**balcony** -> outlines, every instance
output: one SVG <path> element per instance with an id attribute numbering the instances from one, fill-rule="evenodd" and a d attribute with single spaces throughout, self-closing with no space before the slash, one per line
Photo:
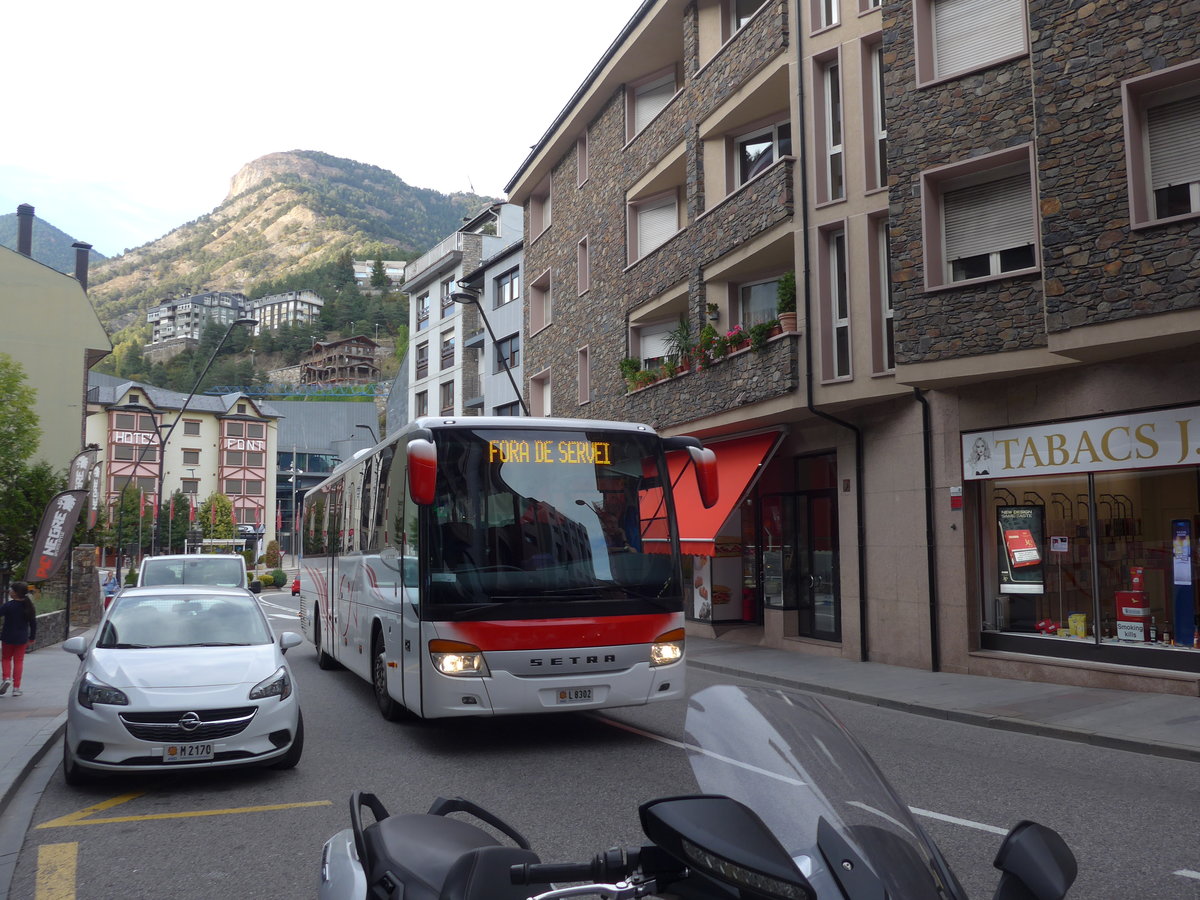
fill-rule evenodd
<path id="1" fill-rule="evenodd" d="M 456 232 L 439 242 L 436 246 L 406 267 L 406 282 L 411 283 L 419 279 L 423 273 L 453 253 L 462 251 L 462 240 L 463 236 L 461 232 Z"/>

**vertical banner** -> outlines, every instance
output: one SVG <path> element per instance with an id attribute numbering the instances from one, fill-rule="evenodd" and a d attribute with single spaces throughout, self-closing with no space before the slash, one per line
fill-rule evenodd
<path id="1" fill-rule="evenodd" d="M 73 533 L 87 498 L 86 490 L 67 490 L 56 495 L 47 506 L 34 542 L 30 558 L 26 570 L 26 580 L 30 582 L 41 582 L 53 576 L 67 555 Z"/>
<path id="2" fill-rule="evenodd" d="M 170 498 L 169 505 L 169 521 L 173 522 L 175 515 L 175 496 L 173 493 Z"/>
<path id="3" fill-rule="evenodd" d="M 1173 638 L 1176 645 L 1192 646 L 1197 629 L 1192 568 L 1193 546 L 1192 522 L 1187 519 L 1176 519 L 1171 521 L 1173 586 L 1174 604 Z"/>
<path id="4" fill-rule="evenodd" d="M 189 495 L 188 498 L 189 510 L 188 515 L 189 523 L 194 523 L 196 518 L 196 514 L 195 495 Z"/>
<path id="5" fill-rule="evenodd" d="M 87 523 L 87 528 L 90 530 L 95 528 L 98 520 L 103 494 L 104 477 L 103 472 L 103 461 L 96 461 L 91 469 L 89 491 L 89 501 Z M 111 525 L 111 508 L 110 510 L 110 523 Z"/>
<path id="6" fill-rule="evenodd" d="M 1044 594 L 1043 554 L 1044 538 L 1044 506 L 1003 506 L 997 508 L 999 589 L 1002 594 Z"/>
<path id="7" fill-rule="evenodd" d="M 282 509 L 282 501 L 277 501 L 276 530 L 276 538 L 283 531 Z"/>
<path id="8" fill-rule="evenodd" d="M 75 456 L 69 467 L 67 490 L 72 491 L 79 491 L 86 490 L 88 477 L 96 461 L 98 450 L 84 450 Z"/>

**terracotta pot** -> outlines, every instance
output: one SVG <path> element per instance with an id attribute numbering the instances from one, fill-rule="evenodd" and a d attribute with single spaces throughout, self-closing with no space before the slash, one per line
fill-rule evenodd
<path id="1" fill-rule="evenodd" d="M 778 320 L 783 332 L 793 332 L 797 330 L 797 313 L 793 312 L 783 312 L 778 314 Z"/>

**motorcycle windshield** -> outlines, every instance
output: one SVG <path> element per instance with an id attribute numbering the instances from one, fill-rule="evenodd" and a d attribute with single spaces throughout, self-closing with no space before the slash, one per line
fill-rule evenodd
<path id="1" fill-rule="evenodd" d="M 861 895 L 879 896 L 871 882 L 876 881 L 892 900 L 907 898 L 962 898 L 966 895 L 935 846 L 865 751 L 816 698 L 783 689 L 722 685 L 701 690 L 690 699 L 686 720 L 690 761 L 701 793 L 727 795 L 754 810 L 778 838 L 821 898 Z M 864 862 L 872 875 L 862 879 Z"/>

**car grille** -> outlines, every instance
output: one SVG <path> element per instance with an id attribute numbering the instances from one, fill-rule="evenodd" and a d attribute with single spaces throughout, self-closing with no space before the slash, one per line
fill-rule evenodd
<path id="1" fill-rule="evenodd" d="M 172 742 L 186 741 L 190 742 L 211 740 L 229 737 L 238 734 L 245 729 L 257 712 L 257 708 L 252 706 L 236 708 L 149 713 L 121 713 L 120 718 L 127 731 L 136 738 L 149 741 Z M 181 719 L 192 711 L 199 719 L 199 726 L 186 731 L 180 724 Z"/>

